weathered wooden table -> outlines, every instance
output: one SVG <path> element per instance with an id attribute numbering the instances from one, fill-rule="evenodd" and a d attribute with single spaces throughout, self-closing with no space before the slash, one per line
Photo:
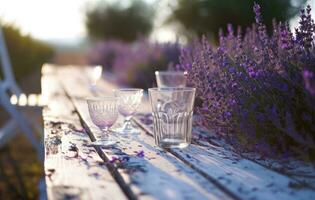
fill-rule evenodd
<path id="1" fill-rule="evenodd" d="M 273 164 L 266 166 L 261 163 L 237 155 L 221 147 L 219 143 L 203 140 L 203 131 L 194 131 L 193 144 L 184 150 L 176 149 L 162 150 L 155 147 L 150 119 L 142 120 L 141 116 L 149 116 L 147 112 L 135 118 L 138 127 L 141 131 L 141 135 L 125 137 L 118 134 L 112 136 L 120 142 L 114 148 L 104 149 L 88 145 L 100 135 L 99 130 L 90 120 L 85 99 L 86 97 L 96 95 L 97 91 L 91 90 L 88 76 L 90 68 L 84 67 L 46 65 L 42 69 L 42 95 L 49 101 L 43 111 L 43 115 L 45 127 L 45 159 L 46 189 L 48 199 L 178 199 L 279 199 L 315 199 L 314 169 L 309 166 L 297 167 L 292 171 L 303 173 L 303 176 L 291 175 L 281 171 Z M 98 85 L 102 93 L 110 92 L 114 86 L 102 79 Z M 146 112 L 147 107 L 144 103 L 141 112 Z"/>

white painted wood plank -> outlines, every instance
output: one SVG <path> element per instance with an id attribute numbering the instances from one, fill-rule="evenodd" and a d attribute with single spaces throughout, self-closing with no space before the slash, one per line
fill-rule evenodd
<path id="1" fill-rule="evenodd" d="M 210 178 L 225 186 L 226 188 L 235 193 L 242 199 L 315 199 L 315 191 L 308 188 L 300 188 L 298 187 L 301 183 L 291 178 L 268 169 L 258 164 L 233 153 L 230 151 L 218 146 L 213 145 L 207 142 L 197 140 L 198 136 L 197 135 L 193 141 L 206 146 L 192 145 L 186 149 L 181 150 L 175 149 L 170 149 L 170 152 L 186 162 L 201 173 Z M 136 119 L 137 123 L 141 124 L 142 127 L 146 129 L 149 134 L 153 136 L 153 131 L 152 124 L 146 124 L 143 115 L 139 115 Z M 195 129 L 194 134 L 198 133 Z"/>
<path id="2" fill-rule="evenodd" d="M 315 169 L 312 164 L 297 160 L 293 158 L 280 160 L 268 158 L 262 158 L 258 155 L 253 153 L 243 153 L 241 156 L 246 159 L 250 160 L 266 168 L 284 175 L 294 180 L 294 185 L 298 187 L 308 187 L 315 190 Z M 221 140 L 215 135 L 212 132 L 201 127 L 194 127 L 193 132 L 193 143 L 198 144 L 202 146 L 224 146 L 225 149 L 232 151 L 232 148 L 223 140 Z M 147 109 L 147 112 L 142 113 L 138 115 L 134 120 L 142 127 L 153 136 L 153 131 L 152 116 Z"/>
<path id="3" fill-rule="evenodd" d="M 251 161 L 242 158 L 228 151 L 228 152 L 223 148 L 214 146 L 208 147 L 204 147 L 192 145 L 188 148 L 183 150 L 173 149 L 170 151 L 182 159 L 190 163 L 195 168 L 204 174 L 210 176 L 233 192 L 238 192 L 238 194 L 241 198 L 250 199 L 315 199 L 315 192 L 309 188 L 297 189 L 293 188 L 293 185 L 298 185 L 298 183 L 288 177 L 267 169 Z"/>
<path id="4" fill-rule="evenodd" d="M 304 161 L 291 157 L 292 158 L 276 159 L 263 157 L 258 154 L 253 153 L 242 153 L 241 157 L 256 163 L 266 168 L 286 176 L 293 180 L 292 186 L 294 186 L 298 188 L 303 187 L 307 187 L 311 189 L 315 190 L 315 169 L 312 163 L 308 163 Z M 224 146 L 225 149 L 229 151 L 233 151 L 233 148 L 222 139 L 218 138 L 212 131 L 199 126 L 196 126 L 193 131 L 193 142 L 202 146 Z M 153 130 L 151 125 L 147 125 L 148 130 Z"/>
<path id="5" fill-rule="evenodd" d="M 45 128 L 45 163 L 44 163 L 46 178 L 47 193 L 48 199 L 126 199 L 126 197 L 107 169 L 98 155 L 93 148 L 85 145 L 90 141 L 88 136 L 83 130 L 78 117 L 71 102 L 66 96 L 55 73 L 55 67 L 48 65 L 44 65 L 42 72 L 42 94 L 48 99 L 48 104 L 44 108 L 43 113 Z"/>
<path id="6" fill-rule="evenodd" d="M 220 190 L 212 183 L 194 170 L 189 167 L 169 153 L 163 150 L 155 148 L 153 138 L 145 134 L 142 130 L 140 135 L 126 137 L 119 134 L 111 136 L 118 141 L 118 145 L 114 148 L 103 150 L 105 156 L 105 161 L 111 160 L 114 156 L 121 159 L 125 158 L 128 160 L 123 162 L 113 163 L 119 173 L 122 177 L 126 184 L 128 184 L 137 197 L 147 199 L 229 199 L 230 197 Z M 72 98 L 74 103 L 82 118 L 89 128 L 93 135 L 98 136 L 99 132 L 98 128 L 91 122 L 88 112 L 86 103 L 82 96 L 90 96 L 91 92 L 86 84 L 88 84 L 80 74 L 74 75 L 75 69 L 62 69 L 58 72 L 63 75 L 72 73 L 72 78 L 62 80 L 66 90 Z M 144 158 L 136 154 L 142 150 L 144 154 Z M 110 92 L 111 88 L 102 88 Z"/>
<path id="7" fill-rule="evenodd" d="M 295 158 L 282 159 L 282 160 L 262 158 L 262 157 L 252 153 L 247 153 L 242 155 L 244 157 L 270 169 L 285 175 L 299 182 L 301 184 L 297 184 L 297 187 L 307 187 L 311 188 L 315 191 L 315 168 L 313 164 L 312 163 L 308 163 L 304 161 L 293 159 Z"/>

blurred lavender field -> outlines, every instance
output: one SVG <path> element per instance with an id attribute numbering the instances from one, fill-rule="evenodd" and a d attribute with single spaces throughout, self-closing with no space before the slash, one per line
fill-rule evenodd
<path id="1" fill-rule="evenodd" d="M 158 70 L 166 70 L 174 67 L 179 63 L 180 45 L 177 43 L 162 43 L 150 42 L 149 40 L 143 39 L 131 44 L 113 40 L 99 43 L 95 45 L 95 46 L 89 54 L 89 63 L 93 65 L 101 65 L 106 73 L 113 73 L 117 84 L 130 87 L 147 88 L 152 87 L 155 83 L 155 77 L 154 72 Z"/>

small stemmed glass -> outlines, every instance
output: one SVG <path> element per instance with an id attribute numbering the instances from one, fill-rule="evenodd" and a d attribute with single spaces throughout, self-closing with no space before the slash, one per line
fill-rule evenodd
<path id="1" fill-rule="evenodd" d="M 93 94 L 98 95 L 96 94 L 101 94 L 103 91 L 97 86 L 97 82 L 102 78 L 102 73 L 103 69 L 102 66 L 101 66 L 97 65 L 99 66 L 95 66 L 91 69 L 90 67 L 87 72 L 89 79 L 90 90 Z"/>
<path id="2" fill-rule="evenodd" d="M 102 138 L 95 141 L 90 144 L 94 145 L 101 146 L 106 147 L 114 145 L 117 142 L 109 139 L 109 134 L 110 130 L 109 129 L 116 121 L 118 117 L 118 98 L 116 97 L 95 97 L 93 98 L 88 98 L 87 101 L 89 113 L 92 121 L 97 127 L 99 127 L 104 135 L 102 135 Z"/>
<path id="3" fill-rule="evenodd" d="M 136 112 L 141 103 L 142 98 L 143 94 L 143 89 L 133 88 L 126 88 L 124 89 L 120 89 L 114 90 L 115 94 L 115 95 L 118 99 L 118 109 L 120 114 L 124 116 L 124 124 L 122 127 L 115 129 L 115 132 L 127 134 L 134 134 L 139 133 L 139 130 L 135 129 L 132 125 L 131 120 L 133 116 Z"/>
<path id="4" fill-rule="evenodd" d="M 187 78 L 187 71 L 157 71 L 155 72 L 157 85 L 159 88 L 172 87 L 184 87 L 186 86 Z"/>

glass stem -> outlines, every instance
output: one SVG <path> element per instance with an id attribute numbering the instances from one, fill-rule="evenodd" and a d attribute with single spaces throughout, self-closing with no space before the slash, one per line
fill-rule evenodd
<path id="1" fill-rule="evenodd" d="M 124 128 L 125 130 L 129 130 L 132 129 L 131 118 L 133 117 L 130 116 L 128 117 L 126 117 L 124 121 Z"/>
<path id="2" fill-rule="evenodd" d="M 107 127 L 102 129 L 103 134 L 101 138 L 103 139 L 107 139 L 109 135 L 109 128 Z"/>

